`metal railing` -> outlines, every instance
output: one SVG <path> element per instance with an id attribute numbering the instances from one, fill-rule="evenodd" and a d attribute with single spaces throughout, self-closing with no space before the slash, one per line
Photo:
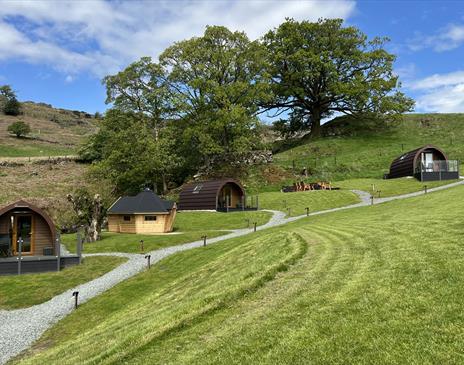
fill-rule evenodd
<path id="1" fill-rule="evenodd" d="M 416 167 L 416 173 L 439 172 L 459 172 L 459 161 L 457 160 L 448 160 L 444 161 L 442 160 L 438 160 L 427 164 L 423 163 Z"/>

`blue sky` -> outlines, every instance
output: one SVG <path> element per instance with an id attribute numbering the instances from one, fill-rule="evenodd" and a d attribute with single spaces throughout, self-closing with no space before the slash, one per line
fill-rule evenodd
<path id="1" fill-rule="evenodd" d="M 321 17 L 344 18 L 347 24 L 357 26 L 370 37 L 387 35 L 391 40 L 387 48 L 398 57 L 394 69 L 401 77 L 404 91 L 416 100 L 416 112 L 464 112 L 464 1 L 266 1 L 262 0 L 222 1 L 101 1 L 97 0 L 77 1 L 17 1 L 0 0 L 0 84 L 11 84 L 21 99 L 45 102 L 55 106 L 92 112 L 105 110 L 105 91 L 100 81 L 105 75 L 115 73 L 140 57 L 148 55 L 155 57 L 173 42 L 201 34 L 206 25 L 224 25 L 234 30 L 243 30 L 254 40 L 286 18 L 316 20 Z"/>

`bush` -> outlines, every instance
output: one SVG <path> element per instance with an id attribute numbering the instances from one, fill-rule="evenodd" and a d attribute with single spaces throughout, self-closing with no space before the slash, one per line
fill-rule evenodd
<path id="1" fill-rule="evenodd" d="M 31 130 L 30 126 L 26 123 L 22 121 L 17 121 L 8 126 L 8 132 L 15 134 L 17 138 L 19 138 L 28 134 L 32 131 Z"/>
<path id="2" fill-rule="evenodd" d="M 14 116 L 18 116 L 21 112 L 21 105 L 19 101 L 15 98 L 14 97 L 6 101 L 3 108 L 4 114 Z"/>

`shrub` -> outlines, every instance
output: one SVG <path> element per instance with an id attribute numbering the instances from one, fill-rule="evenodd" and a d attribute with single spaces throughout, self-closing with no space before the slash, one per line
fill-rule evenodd
<path id="1" fill-rule="evenodd" d="M 19 115 L 21 112 L 21 105 L 19 101 L 14 97 L 6 101 L 3 108 L 4 114 L 8 115 L 15 116 Z"/>
<path id="2" fill-rule="evenodd" d="M 15 134 L 17 138 L 19 138 L 28 134 L 32 131 L 31 130 L 30 126 L 26 123 L 22 121 L 17 121 L 8 126 L 8 132 Z"/>

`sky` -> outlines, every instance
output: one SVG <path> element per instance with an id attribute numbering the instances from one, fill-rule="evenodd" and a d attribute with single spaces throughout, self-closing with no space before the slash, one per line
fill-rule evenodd
<path id="1" fill-rule="evenodd" d="M 464 1 L 360 1 L 342 0 L 338 1 L 232 0 L 189 1 L 185 0 L 161 1 L 118 1 L 88 0 L 84 1 L 0 0 L 0 84 L 11 84 L 21 101 L 29 100 L 48 103 L 56 107 L 93 112 L 106 110 L 105 93 L 101 80 L 104 76 L 116 73 L 143 56 L 157 57 L 163 50 L 174 42 L 203 34 L 206 25 L 223 25 L 232 30 L 244 31 L 252 39 L 256 39 L 288 18 L 315 21 L 320 18 L 343 18 L 346 24 L 356 26 L 370 37 L 389 36 L 388 51 L 396 55 L 395 71 L 400 77 L 403 91 L 416 100 L 415 112 L 464 112 Z"/>

